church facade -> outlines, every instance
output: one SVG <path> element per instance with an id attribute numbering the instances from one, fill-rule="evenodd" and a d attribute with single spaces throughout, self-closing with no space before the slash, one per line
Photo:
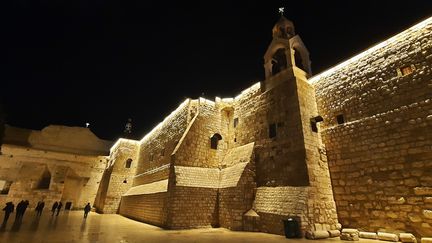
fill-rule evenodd
<path id="1" fill-rule="evenodd" d="M 235 230 L 256 231 L 283 234 L 283 220 L 293 216 L 298 220 L 303 231 L 333 230 L 342 227 L 360 228 L 366 231 L 410 232 L 418 236 L 432 236 L 432 17 L 342 63 L 316 76 L 312 76 L 308 50 L 295 30 L 293 23 L 282 16 L 272 29 L 273 39 L 264 55 L 265 80 L 251 86 L 234 98 L 187 99 L 157 126 L 140 140 L 120 139 L 109 149 L 109 156 L 99 153 L 92 161 L 97 161 L 101 155 L 105 160 L 91 168 L 98 168 L 97 183 L 91 194 L 97 211 L 104 213 L 117 213 L 137 220 L 171 229 L 182 229 L 204 227 L 223 227 Z"/>
<path id="2" fill-rule="evenodd" d="M 131 218 L 172 229 L 219 226 L 235 230 L 249 230 L 283 234 L 282 220 L 295 215 L 301 223 L 302 229 L 311 231 L 336 229 L 340 227 L 355 227 L 372 231 L 384 229 L 390 232 L 408 231 L 422 236 L 431 234 L 432 158 L 431 70 L 432 64 L 432 19 L 428 19 L 319 75 L 312 77 L 308 52 L 300 37 L 296 33 L 292 22 L 282 17 L 273 28 L 273 39 L 264 56 L 265 80 L 250 87 L 234 98 L 216 98 L 214 102 L 203 98 L 186 100 L 140 141 L 120 139 L 112 149 L 111 170 L 105 176 L 103 197 L 99 197 L 99 211 L 121 214 Z M 124 169 L 131 160 L 130 169 Z"/>

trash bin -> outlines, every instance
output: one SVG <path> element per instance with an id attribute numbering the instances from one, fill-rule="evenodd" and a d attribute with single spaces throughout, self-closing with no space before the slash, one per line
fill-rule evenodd
<path id="1" fill-rule="evenodd" d="M 284 225 L 284 230 L 286 238 L 301 238 L 300 219 L 299 217 L 289 217 L 289 218 L 282 220 Z"/>

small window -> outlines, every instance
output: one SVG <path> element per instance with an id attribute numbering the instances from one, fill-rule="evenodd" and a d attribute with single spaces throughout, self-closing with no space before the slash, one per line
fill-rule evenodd
<path id="1" fill-rule="evenodd" d="M 9 192 L 12 182 L 10 181 L 6 181 L 0 180 L 0 194 L 5 195 L 7 195 Z"/>
<path id="2" fill-rule="evenodd" d="M 162 149 L 160 155 L 163 157 L 165 154 L 165 149 Z"/>
<path id="3" fill-rule="evenodd" d="M 210 139 L 211 145 L 211 149 L 217 149 L 219 139 L 220 140 L 222 140 L 222 136 L 219 134 L 217 133 L 213 135 Z"/>
<path id="4" fill-rule="evenodd" d="M 343 114 L 338 115 L 336 117 L 338 125 L 339 124 L 344 124 L 345 122 Z"/>
<path id="5" fill-rule="evenodd" d="M 237 140 L 238 139 L 234 138 L 234 142 L 237 142 Z"/>
<path id="6" fill-rule="evenodd" d="M 234 121 L 233 126 L 234 124 L 234 128 L 237 127 L 239 119 L 237 118 L 235 118 Z"/>
<path id="7" fill-rule="evenodd" d="M 276 128 L 276 124 L 274 123 L 272 124 L 270 124 L 269 127 L 269 138 L 273 138 L 276 137 L 277 134 L 276 131 L 277 133 Z"/>
<path id="8" fill-rule="evenodd" d="M 128 158 L 130 159 L 127 159 L 125 164 L 125 168 L 131 168 L 132 160 L 133 159 Z"/>
<path id="9" fill-rule="evenodd" d="M 325 119 L 321 118 L 323 117 L 319 115 L 310 119 L 311 129 L 314 132 L 318 132 L 318 127 L 317 125 L 318 123 L 323 121 Z"/>
<path id="10" fill-rule="evenodd" d="M 317 122 L 314 121 L 316 120 L 311 120 L 310 122 L 312 131 L 314 132 L 318 132 Z"/>
<path id="11" fill-rule="evenodd" d="M 414 72 L 415 68 L 414 64 L 409 66 L 405 66 L 401 68 L 397 69 L 399 76 L 406 76 Z"/>
<path id="12" fill-rule="evenodd" d="M 154 157 L 153 153 L 152 155 L 151 153 L 149 156 L 149 161 L 153 161 Z"/>

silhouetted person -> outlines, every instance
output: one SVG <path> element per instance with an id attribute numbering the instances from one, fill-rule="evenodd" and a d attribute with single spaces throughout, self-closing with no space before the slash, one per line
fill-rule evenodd
<path id="1" fill-rule="evenodd" d="M 5 208 L 4 206 L 3 211 L 5 211 L 5 217 L 4 215 L 3 225 L 7 225 L 6 224 L 10 215 L 14 210 L 14 204 L 11 202 L 7 202 Z"/>
<path id="2" fill-rule="evenodd" d="M 87 218 L 87 216 L 91 209 L 90 203 L 89 203 L 85 206 L 84 211 L 84 218 Z"/>
<path id="3" fill-rule="evenodd" d="M 58 206 L 58 202 L 57 201 L 53 204 L 52 208 L 51 212 L 52 210 L 52 216 L 53 216 Z"/>
<path id="4" fill-rule="evenodd" d="M 16 216 L 15 221 L 18 221 L 22 219 L 23 212 L 25 204 L 25 201 L 23 200 L 17 204 L 16 209 Z"/>
<path id="5" fill-rule="evenodd" d="M 57 213 L 56 216 L 58 216 L 61 209 L 63 205 L 62 202 L 59 202 L 57 209 Z"/>
<path id="6" fill-rule="evenodd" d="M 45 205 L 44 201 L 39 201 L 36 207 L 37 215 L 37 216 L 41 216 L 43 209 Z"/>
<path id="7" fill-rule="evenodd" d="M 29 206 L 29 201 L 28 200 L 24 200 L 26 201 L 24 202 L 22 211 L 21 218 L 22 219 L 28 206 Z"/>

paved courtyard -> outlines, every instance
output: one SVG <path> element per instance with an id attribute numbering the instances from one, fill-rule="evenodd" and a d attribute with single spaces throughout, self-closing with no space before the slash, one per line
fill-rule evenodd
<path id="1" fill-rule="evenodd" d="M 45 211 L 41 218 L 37 219 L 34 215 L 34 210 L 26 213 L 21 224 L 14 223 L 15 214 L 12 214 L 6 227 L 1 229 L 0 234 L 0 242 L 4 243 L 21 242 L 25 243 L 29 242 L 33 243 L 46 242 L 119 242 L 123 243 L 130 242 L 195 242 L 199 243 L 214 242 L 246 242 L 250 243 L 295 242 L 315 242 L 305 239 L 287 239 L 283 236 L 262 233 L 240 232 L 234 232 L 223 228 L 213 229 L 173 230 L 165 230 L 157 227 L 132 220 L 119 215 L 90 213 L 86 221 L 83 218 L 83 214 L 79 211 L 63 212 L 57 217 L 52 217 L 48 211 Z M 331 239 L 329 240 L 319 240 L 320 243 L 332 242 L 330 243 L 343 242 L 336 239 Z M 361 240 L 360 243 L 373 242 L 371 241 Z M 0 215 L 2 221 L 3 217 L 3 211 Z M 372 241 L 376 243 L 379 241 Z"/>

